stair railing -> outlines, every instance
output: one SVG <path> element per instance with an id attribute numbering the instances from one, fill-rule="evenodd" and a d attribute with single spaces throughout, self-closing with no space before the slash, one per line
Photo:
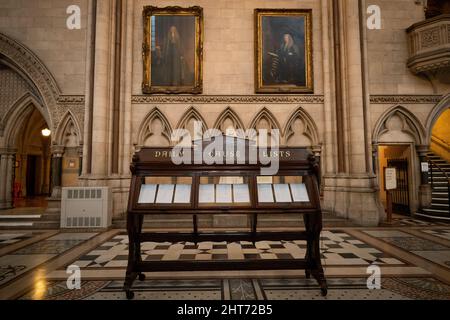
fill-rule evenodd
<path id="1" fill-rule="evenodd" d="M 446 171 L 442 169 L 439 165 L 429 158 L 428 157 L 428 161 L 430 170 L 431 186 L 433 190 L 434 189 L 434 185 L 433 172 L 433 167 L 434 167 L 446 177 L 447 184 L 448 202 L 449 203 L 448 210 L 449 216 L 450 214 L 450 178 Z"/>

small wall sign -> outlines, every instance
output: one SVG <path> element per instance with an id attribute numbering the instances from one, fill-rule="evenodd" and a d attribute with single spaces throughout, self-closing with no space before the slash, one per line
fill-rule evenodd
<path id="1" fill-rule="evenodd" d="M 397 183 L 396 168 L 385 168 L 385 190 L 393 190 L 397 189 Z"/>

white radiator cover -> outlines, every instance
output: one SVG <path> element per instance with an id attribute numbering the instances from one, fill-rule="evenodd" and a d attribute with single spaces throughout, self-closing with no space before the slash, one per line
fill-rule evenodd
<path id="1" fill-rule="evenodd" d="M 107 228 L 111 226 L 112 222 L 112 193 L 110 188 L 106 187 L 68 187 L 62 189 L 61 220 L 61 228 Z"/>

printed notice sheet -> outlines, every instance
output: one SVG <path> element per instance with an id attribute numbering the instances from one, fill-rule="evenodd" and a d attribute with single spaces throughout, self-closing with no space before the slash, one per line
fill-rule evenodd
<path id="1" fill-rule="evenodd" d="M 258 199 L 260 203 L 274 203 L 274 199 L 272 189 L 272 185 L 270 184 L 258 184 Z"/>
<path id="2" fill-rule="evenodd" d="M 190 203 L 191 195 L 191 185 L 181 184 L 177 184 L 176 187 L 175 192 L 174 203 L 177 204 L 183 204 Z"/>
<path id="3" fill-rule="evenodd" d="M 250 203 L 250 199 L 249 188 L 247 184 L 234 184 L 233 186 L 233 190 L 234 202 L 237 203 Z"/>
<path id="4" fill-rule="evenodd" d="M 292 200 L 288 184 L 274 184 L 274 190 L 276 201 L 276 202 L 281 203 L 290 203 L 293 201 Z"/>
<path id="5" fill-rule="evenodd" d="M 199 190 L 199 203 L 215 203 L 215 185 L 211 184 L 203 184 L 205 185 L 200 185 Z"/>
<path id="6" fill-rule="evenodd" d="M 218 184 L 220 185 L 216 185 L 216 203 L 231 203 L 233 202 L 232 195 L 232 185 L 230 184 Z"/>
<path id="7" fill-rule="evenodd" d="M 138 204 L 153 204 L 155 200 L 156 191 L 157 185 L 151 184 L 153 185 L 142 185 L 141 188 L 139 197 Z"/>
<path id="8" fill-rule="evenodd" d="M 310 202 L 307 190 L 305 184 L 290 184 L 291 189 L 294 202 Z"/>
<path id="9" fill-rule="evenodd" d="M 172 184 L 161 184 L 163 185 L 159 185 L 156 201 L 157 204 L 171 204 L 172 202 L 173 197 L 174 193 L 174 187 L 176 187 Z"/>

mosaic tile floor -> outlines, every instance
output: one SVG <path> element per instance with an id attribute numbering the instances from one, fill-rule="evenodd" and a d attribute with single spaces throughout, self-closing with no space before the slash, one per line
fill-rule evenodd
<path id="1" fill-rule="evenodd" d="M 444 245 L 403 232 L 393 230 L 395 231 L 366 231 L 364 232 L 374 237 L 379 238 L 383 241 L 400 248 L 406 251 L 417 255 L 445 267 L 450 268 L 450 252 L 449 247 Z M 430 233 L 422 230 L 422 232 L 441 237 L 447 235 L 446 232 L 442 233 L 443 230 L 434 230 Z"/>
<path id="2" fill-rule="evenodd" d="M 225 279 L 211 280 L 207 279 L 189 280 L 151 280 L 135 284 L 135 300 L 141 300 L 362 300 L 402 300 L 421 299 L 446 300 L 450 299 L 450 286 L 432 278 L 384 278 L 380 290 L 367 290 L 366 278 L 333 278 L 328 280 L 329 291 L 327 297 L 322 297 L 314 280 L 302 279 Z M 67 289 L 65 282 L 46 283 L 47 291 L 39 293 L 33 291 L 20 298 L 24 300 L 34 299 L 55 300 L 126 300 L 122 290 L 123 281 L 90 281 L 84 283 L 81 289 L 75 291 Z"/>
<path id="3" fill-rule="evenodd" d="M 231 243 L 216 243 L 206 242 L 195 245 L 191 243 L 180 243 L 176 244 L 164 243 L 143 243 L 142 248 L 142 261 L 169 260 L 222 260 L 231 259 L 235 260 L 254 259 L 303 259 L 306 252 L 306 242 L 302 241 L 286 242 L 265 241 L 254 244 L 249 242 Z M 337 231 L 323 231 L 321 238 L 321 251 L 324 265 L 363 265 L 378 264 L 403 265 L 403 262 L 388 255 L 343 232 Z M 127 267 L 128 251 L 128 238 L 126 234 L 121 234 L 110 240 L 73 263 L 83 268 L 123 268 Z"/>
<path id="4" fill-rule="evenodd" d="M 323 230 L 320 243 L 322 259 L 329 286 L 329 295 L 325 298 L 321 297 L 316 282 L 305 278 L 303 270 L 271 271 L 200 272 L 147 273 L 147 281 L 135 283 L 136 299 L 206 300 L 267 300 L 328 299 L 333 300 L 356 299 L 450 299 L 450 227 L 408 218 L 398 218 L 395 225 L 377 228 L 339 227 Z M 78 299 L 125 299 L 122 289 L 128 254 L 128 238 L 123 230 L 111 230 L 98 233 L 77 233 L 63 232 L 39 237 L 40 232 L 0 232 L 0 299 L 61 299 L 65 300 Z M 305 241 L 267 241 L 254 244 L 248 242 L 230 243 L 216 243 L 206 242 L 195 245 L 191 243 L 143 243 L 142 248 L 142 258 L 147 261 L 164 260 L 283 259 L 302 259 L 305 253 Z M 68 290 L 66 282 L 68 276 L 65 269 L 70 265 L 81 267 L 82 285 L 81 290 Z M 381 268 L 381 290 L 371 290 L 367 288 L 368 271 L 367 267 L 374 264 Z"/>
<path id="5" fill-rule="evenodd" d="M 24 240 L 32 238 L 35 235 L 32 233 L 0 233 L 0 248 L 2 248 L 10 245 L 16 243 L 18 243 Z"/>
<path id="6" fill-rule="evenodd" d="M 96 235 L 96 233 L 87 233 L 69 234 L 61 233 L 57 235 L 41 241 L 31 244 L 23 248 L 14 251 L 6 255 L 0 257 L 0 286 L 5 284 L 34 268 L 35 268 L 42 264 L 75 247 Z"/>
<path id="7" fill-rule="evenodd" d="M 438 230 L 422 230 L 422 232 L 445 239 L 450 240 L 450 229 L 442 229 Z"/>

